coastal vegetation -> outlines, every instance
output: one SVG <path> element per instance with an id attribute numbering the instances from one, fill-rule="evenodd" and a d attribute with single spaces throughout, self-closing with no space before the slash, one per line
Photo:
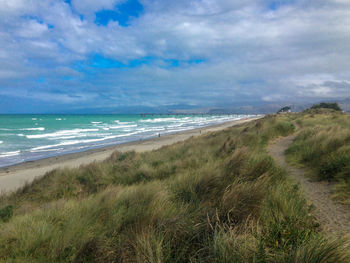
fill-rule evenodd
<path id="1" fill-rule="evenodd" d="M 295 121 L 299 127 L 300 131 L 294 142 L 286 152 L 289 162 L 307 167 L 311 176 L 319 180 L 329 181 L 335 183 L 335 189 L 334 198 L 346 204 L 350 204 L 350 115 L 333 110 L 322 110 L 313 108 L 303 113 L 299 114 L 295 116 Z"/>
<path id="2" fill-rule="evenodd" d="M 318 158 L 322 159 L 321 165 L 316 169 L 321 178 L 337 180 L 341 194 L 346 187 L 349 168 L 346 159 L 349 154 L 349 115 L 328 111 L 322 114 L 307 113 L 267 116 L 262 119 L 188 140 L 150 152 L 142 153 L 129 152 L 123 153 L 116 152 L 107 160 L 86 165 L 76 169 L 58 169 L 9 195 L 3 195 L 0 200 L 0 262 L 262 262 L 350 262 L 347 241 L 326 236 L 320 229 L 312 214 L 313 207 L 307 203 L 296 184 L 289 180 L 287 172 L 276 165 L 266 151 L 266 145 L 275 138 L 299 132 L 297 139 L 288 151 L 289 158 L 296 163 L 303 164 L 311 168 Z"/>
<path id="3" fill-rule="evenodd" d="M 324 102 L 317 104 L 313 105 L 310 109 L 314 110 L 315 109 L 331 109 L 337 111 L 342 111 L 342 110 L 338 104 L 339 103 L 331 103 Z"/>

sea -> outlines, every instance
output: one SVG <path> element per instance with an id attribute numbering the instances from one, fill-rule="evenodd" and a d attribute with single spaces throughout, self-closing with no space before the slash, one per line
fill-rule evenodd
<path id="1" fill-rule="evenodd" d="M 159 136 L 197 128 L 219 124 L 224 122 L 253 117 L 256 115 L 0 115 L 0 167 L 3 167 L 34 160 L 101 147 L 148 139 Z"/>

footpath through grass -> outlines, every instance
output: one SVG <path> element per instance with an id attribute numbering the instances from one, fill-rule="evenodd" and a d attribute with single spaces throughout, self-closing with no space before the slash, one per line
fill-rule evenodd
<path id="1" fill-rule="evenodd" d="M 295 141 L 287 151 L 287 157 L 290 162 L 303 165 L 309 168 L 311 175 L 320 180 L 327 180 L 335 183 L 335 191 L 334 198 L 345 204 L 350 204 L 350 115 L 340 112 L 332 110 L 308 110 L 306 112 L 294 115 L 293 120 L 298 124 L 300 131 Z"/>
<path id="2" fill-rule="evenodd" d="M 349 254 L 345 247 L 345 242 L 340 240 L 335 241 L 324 238 L 314 221 L 309 208 L 297 187 L 288 180 L 285 171 L 278 168 L 264 149 L 268 141 L 279 136 L 285 136 L 294 132 L 295 115 L 272 116 L 237 127 L 191 139 L 147 153 L 114 153 L 108 160 L 74 169 L 56 170 L 11 195 L 2 197 L 0 201 L 0 262 L 282 262 L 349 262 Z"/>

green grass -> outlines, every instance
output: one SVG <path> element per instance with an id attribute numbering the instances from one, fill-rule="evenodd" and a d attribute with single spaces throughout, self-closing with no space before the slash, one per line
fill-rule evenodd
<path id="1" fill-rule="evenodd" d="M 10 195 L 0 197 L 0 213 L 6 220 L 0 220 L 0 262 L 286 262 L 348 262 L 349 256 L 345 241 L 334 242 L 323 237 L 311 214 L 311 210 L 295 185 L 289 181 L 284 170 L 276 166 L 271 157 L 266 153 L 265 146 L 271 139 L 294 132 L 294 115 L 272 116 L 240 126 L 205 135 L 146 153 L 114 153 L 108 160 L 74 169 L 55 170 Z"/>
<path id="2" fill-rule="evenodd" d="M 335 192 L 334 197 L 345 204 L 350 204 L 350 115 L 336 112 L 331 110 L 310 111 L 297 115 L 295 122 L 300 126 L 300 131 L 294 142 L 286 152 L 290 162 L 303 165 L 308 168 L 312 176 L 321 180 L 331 181 L 335 183 Z"/>

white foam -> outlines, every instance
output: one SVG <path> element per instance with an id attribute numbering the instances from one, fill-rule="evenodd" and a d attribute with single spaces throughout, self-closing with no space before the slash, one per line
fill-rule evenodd
<path id="1" fill-rule="evenodd" d="M 158 118 L 152 119 L 140 120 L 139 122 L 153 123 L 166 122 L 172 121 L 176 121 L 179 119 L 172 117 L 170 118 Z"/>
<path id="2" fill-rule="evenodd" d="M 32 118 L 32 120 L 37 120 L 37 118 Z"/>
<path id="3" fill-rule="evenodd" d="M 118 120 L 114 120 L 115 123 L 122 124 L 122 125 L 125 124 L 132 124 L 135 122 L 123 122 Z"/>
<path id="4" fill-rule="evenodd" d="M 41 151 L 45 149 L 51 149 L 55 148 L 59 146 L 64 146 L 77 144 L 81 141 L 77 140 L 71 140 L 73 141 L 62 142 L 58 144 L 50 145 L 41 146 L 32 148 L 29 150 L 32 152 L 37 151 Z"/>
<path id="5" fill-rule="evenodd" d="M 97 131 L 100 129 L 74 129 L 72 130 L 62 130 L 57 132 L 51 133 L 42 134 L 32 135 L 27 135 L 25 136 L 29 139 L 31 139 L 48 138 L 64 136 L 72 136 L 80 133 Z"/>
<path id="6" fill-rule="evenodd" d="M 124 125 L 114 126 L 110 126 L 109 129 L 121 129 L 126 128 L 137 127 L 137 124 L 133 124 L 135 125 Z"/>
<path id="7" fill-rule="evenodd" d="M 61 118 L 56 118 L 55 120 L 61 121 L 63 119 Z"/>
<path id="8" fill-rule="evenodd" d="M 4 141 L 0 141 L 0 144 L 4 143 L 2 142 Z"/>
<path id="9" fill-rule="evenodd" d="M 85 137 L 88 135 L 84 134 L 80 134 L 76 135 L 72 135 L 62 136 L 50 138 L 47 139 L 54 140 L 62 140 L 73 139 L 78 138 Z"/>
<path id="10" fill-rule="evenodd" d="M 2 153 L 0 154 L 0 158 L 9 157 L 16 156 L 20 154 L 20 151 L 11 151 L 13 152 L 8 152 Z"/>
<path id="11" fill-rule="evenodd" d="M 134 132 L 130 133 L 117 135 L 108 136 L 101 138 L 94 139 L 78 140 L 64 141 L 57 144 L 52 145 L 48 145 L 36 147 L 30 149 L 31 152 L 40 151 L 47 149 L 52 149 L 61 146 L 66 146 L 78 144 L 84 144 L 88 143 L 104 141 L 106 140 L 113 139 L 117 138 L 124 137 L 136 134 L 140 132 Z"/>
<path id="12" fill-rule="evenodd" d="M 167 128 L 175 128 L 180 127 L 184 125 L 184 123 L 179 123 L 181 124 L 168 125 Z"/>
<path id="13" fill-rule="evenodd" d="M 55 151 L 55 152 L 65 149 L 63 148 L 57 148 L 53 149 L 44 149 L 34 150 L 30 150 L 30 152 L 35 153 L 42 152 L 46 152 Z"/>
<path id="14" fill-rule="evenodd" d="M 80 140 L 79 143 L 87 143 L 103 141 L 117 138 L 130 136 L 133 135 L 140 133 L 138 132 L 133 132 L 129 133 L 116 135 L 107 136 L 102 138 L 94 139 Z"/>
<path id="15" fill-rule="evenodd" d="M 138 129 L 139 134 L 141 132 L 159 131 L 162 131 L 166 129 L 163 127 L 155 127 L 153 128 L 142 128 Z"/>
<path id="16" fill-rule="evenodd" d="M 36 128 L 23 128 L 18 130 L 22 130 L 33 131 L 36 130 L 43 131 L 46 129 L 43 127 L 38 127 Z"/>
<path id="17" fill-rule="evenodd" d="M 101 124 L 103 122 L 93 121 L 90 123 L 95 124 Z"/>

